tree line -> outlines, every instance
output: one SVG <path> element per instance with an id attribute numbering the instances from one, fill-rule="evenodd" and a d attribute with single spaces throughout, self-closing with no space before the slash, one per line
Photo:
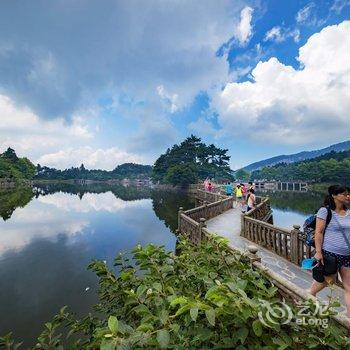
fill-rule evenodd
<path id="1" fill-rule="evenodd" d="M 321 156 L 308 160 L 288 164 L 286 163 L 281 163 L 273 166 L 265 167 L 260 170 L 253 171 L 250 175 L 251 180 L 265 180 L 288 181 L 299 180 L 311 182 L 335 182 L 339 183 L 350 184 L 350 151 L 337 152 L 333 151 Z"/>
<path id="2" fill-rule="evenodd" d="M 35 178 L 39 179 L 54 180 L 86 179 L 89 180 L 101 181 L 112 180 L 120 180 L 127 178 L 132 180 L 137 179 L 141 179 L 141 180 L 150 178 L 152 171 L 152 166 L 148 165 L 144 165 L 131 163 L 125 163 L 118 166 L 113 170 L 109 171 L 98 169 L 94 169 L 90 170 L 86 169 L 83 164 L 79 167 L 72 167 L 68 169 L 62 170 L 57 169 L 39 165 L 37 167 L 37 172 Z"/>

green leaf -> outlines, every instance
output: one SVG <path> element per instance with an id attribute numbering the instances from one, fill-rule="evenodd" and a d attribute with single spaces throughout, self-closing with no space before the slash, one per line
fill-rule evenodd
<path id="1" fill-rule="evenodd" d="M 205 311 L 206 317 L 209 323 L 213 326 L 215 325 L 215 311 L 212 307 L 211 309 Z"/>
<path id="2" fill-rule="evenodd" d="M 191 308 L 191 304 L 186 304 L 188 305 L 185 305 L 178 309 L 178 310 L 175 315 L 178 316 L 184 313 L 190 309 Z"/>
<path id="3" fill-rule="evenodd" d="M 114 316 L 110 316 L 108 320 L 108 326 L 110 330 L 113 334 L 116 334 L 118 331 L 118 319 Z"/>
<path id="4" fill-rule="evenodd" d="M 262 328 L 261 322 L 258 320 L 254 320 L 252 324 L 252 327 L 254 332 L 256 336 L 260 337 L 262 334 L 263 329 Z"/>
<path id="5" fill-rule="evenodd" d="M 241 341 L 241 344 L 245 344 L 244 343 L 249 333 L 249 330 L 245 327 L 240 328 L 236 333 L 236 337 Z"/>
<path id="6" fill-rule="evenodd" d="M 174 299 L 171 301 L 170 306 L 172 306 L 172 307 L 179 304 L 181 305 L 187 303 L 187 298 L 183 296 L 179 296 L 181 297 L 178 297 Z"/>
<path id="7" fill-rule="evenodd" d="M 167 310 L 163 309 L 162 309 L 159 314 L 159 319 L 160 317 L 161 322 L 163 325 L 167 323 L 165 322 L 167 322 L 169 318 L 169 314 Z"/>
<path id="8" fill-rule="evenodd" d="M 190 310 L 190 314 L 191 318 L 195 323 L 198 315 L 198 307 L 192 307 Z"/>
<path id="9" fill-rule="evenodd" d="M 113 340 L 109 339 L 103 339 L 100 346 L 100 350 L 115 350 L 115 344 Z"/>
<path id="10" fill-rule="evenodd" d="M 137 288 L 136 293 L 139 298 L 148 288 L 148 287 L 144 285 L 141 285 Z"/>
<path id="11" fill-rule="evenodd" d="M 233 282 L 227 282 L 226 284 L 232 292 L 236 292 L 237 290 L 237 285 Z"/>
<path id="12" fill-rule="evenodd" d="M 157 340 L 159 344 L 161 349 L 166 349 L 168 346 L 170 339 L 170 335 L 168 331 L 164 329 L 157 331 Z"/>
<path id="13" fill-rule="evenodd" d="M 132 274 L 130 272 L 126 271 L 122 271 L 120 275 L 120 278 L 124 281 L 129 280 Z"/>
<path id="14" fill-rule="evenodd" d="M 211 279 L 214 279 L 219 275 L 215 272 L 211 272 L 210 271 L 209 276 Z"/>
<path id="15" fill-rule="evenodd" d="M 162 286 L 161 283 L 157 282 L 156 281 L 153 285 L 153 288 L 159 292 L 163 291 L 162 290 Z"/>
<path id="16" fill-rule="evenodd" d="M 137 331 L 146 332 L 151 331 L 153 330 L 153 326 L 150 324 L 143 323 L 145 324 L 141 324 L 138 328 L 137 326 Z"/>

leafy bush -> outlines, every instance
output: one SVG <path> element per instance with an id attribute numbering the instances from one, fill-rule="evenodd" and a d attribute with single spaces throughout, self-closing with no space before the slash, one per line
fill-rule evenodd
<path id="1" fill-rule="evenodd" d="M 210 242 L 204 242 L 199 248 L 185 241 L 178 242 L 178 255 L 166 252 L 164 248 L 151 245 L 144 247 L 139 246 L 134 249 L 132 262 L 122 255 L 115 258 L 115 265 L 120 267 L 117 275 L 103 261 L 93 261 L 89 267 L 99 276 L 99 293 L 100 301 L 96 307 L 96 313 L 77 320 L 63 308 L 53 321 L 45 324 L 45 329 L 38 339 L 35 349 L 57 349 L 65 347 L 71 349 L 167 349 L 307 349 L 311 348 L 324 349 L 342 349 L 349 348 L 349 340 L 341 330 L 333 325 L 325 329 L 318 325 L 303 326 L 296 323 L 263 325 L 258 318 L 258 313 L 261 309 L 261 299 L 271 302 L 279 300 L 276 287 L 259 273 L 251 268 L 247 258 L 230 250 L 222 238 L 212 238 Z M 11 341 L 9 335 L 1 340 L 4 346 L 9 345 Z M 68 345 L 62 333 L 62 326 L 68 334 Z"/>

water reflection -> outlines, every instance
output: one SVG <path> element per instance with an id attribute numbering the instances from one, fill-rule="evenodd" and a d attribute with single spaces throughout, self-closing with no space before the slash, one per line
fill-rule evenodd
<path id="1" fill-rule="evenodd" d="M 8 220 L 16 209 L 18 207 L 23 207 L 27 205 L 31 200 L 34 196 L 33 190 L 30 188 L 25 187 L 25 188 L 0 189 L 0 215 L 4 221 Z"/>
<path id="2" fill-rule="evenodd" d="M 267 195 L 270 197 L 272 205 L 276 208 L 283 210 L 289 210 L 305 214 L 312 214 L 322 203 L 325 196 L 321 193 L 309 191 L 307 192 L 294 192 L 268 191 L 258 193 L 262 195 Z"/>
<path id="3" fill-rule="evenodd" d="M 25 346 L 32 344 L 43 323 L 47 321 L 64 305 L 69 305 L 70 309 L 79 314 L 86 313 L 95 302 L 96 294 L 96 280 L 94 274 L 86 270 L 87 264 L 94 258 L 106 260 L 110 265 L 118 252 L 132 249 L 135 245 L 151 243 L 164 246 L 169 250 L 175 250 L 176 238 L 173 233 L 177 225 L 177 211 L 180 206 L 190 208 L 193 204 L 185 194 L 141 188 L 101 185 L 76 186 L 68 184 L 56 184 L 0 192 L 1 215 L 4 220 L 0 222 L 0 278 L 2 282 L 0 290 L 0 314 L 9 316 L 0 318 L 0 335 L 13 330 L 18 339 L 25 340 Z"/>
<path id="4" fill-rule="evenodd" d="M 270 191 L 259 191 L 258 194 L 264 196 L 268 195 L 270 197 L 271 205 L 273 212 L 274 224 L 280 227 L 291 229 L 294 224 L 302 226 L 306 218 L 314 213 L 322 204 L 324 197 L 322 193 L 307 191 L 309 192 L 292 192 Z"/>

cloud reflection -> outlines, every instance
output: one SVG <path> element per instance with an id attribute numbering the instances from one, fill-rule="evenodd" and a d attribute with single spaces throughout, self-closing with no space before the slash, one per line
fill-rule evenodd
<path id="1" fill-rule="evenodd" d="M 112 192 L 108 192 L 96 194 L 92 193 L 86 193 L 81 199 L 77 196 L 64 194 L 64 193 L 59 192 L 50 195 L 38 198 L 39 201 L 46 204 L 53 205 L 57 208 L 66 211 L 73 211 L 81 213 L 87 213 L 91 211 L 106 211 L 112 213 L 125 209 L 133 207 L 146 207 L 150 205 L 151 201 L 150 199 L 146 199 L 130 201 L 125 201 L 115 196 Z"/>

